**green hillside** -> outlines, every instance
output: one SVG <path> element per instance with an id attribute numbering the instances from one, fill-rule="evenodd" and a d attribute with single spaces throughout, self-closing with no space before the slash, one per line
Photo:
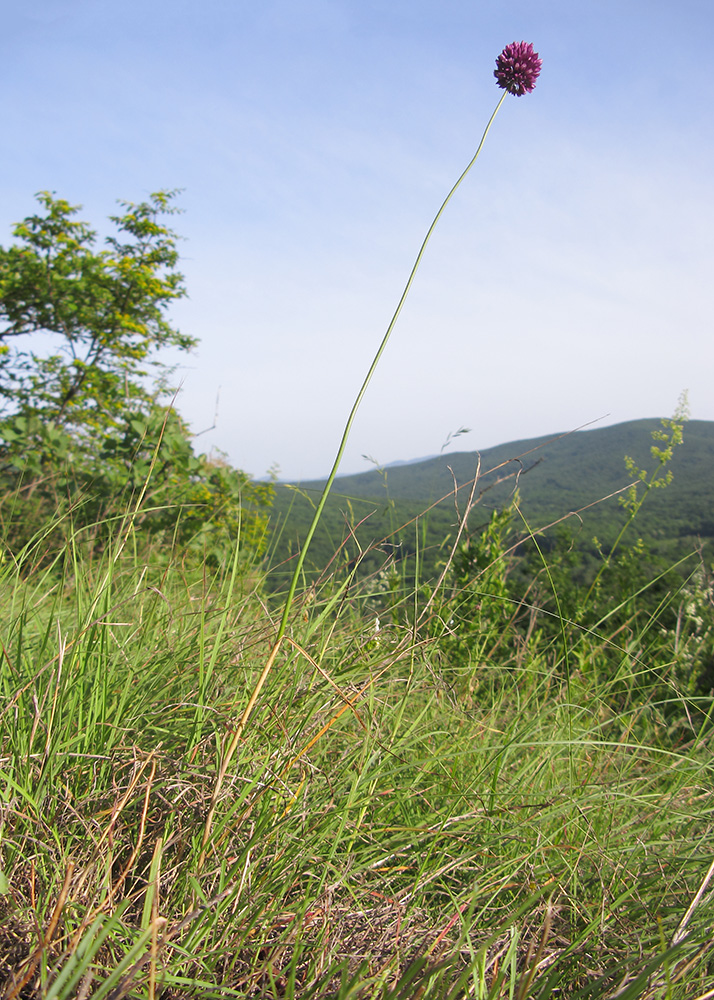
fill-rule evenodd
<path id="1" fill-rule="evenodd" d="M 534 530 L 564 518 L 559 529 L 567 528 L 586 550 L 595 535 L 605 544 L 618 532 L 625 518 L 618 494 L 632 482 L 623 457 L 628 454 L 639 468 L 650 470 L 657 464 L 652 458 L 652 433 L 661 426 L 657 419 L 644 419 L 598 429 L 515 441 L 482 451 L 462 452 L 337 478 L 322 524 L 312 544 L 308 560 L 313 570 L 322 570 L 347 539 L 342 551 L 354 556 L 357 539 L 362 550 L 377 546 L 364 562 L 370 570 L 397 545 L 401 554 L 422 550 L 423 570 L 434 570 L 440 545 L 454 532 L 458 519 L 453 486 L 456 481 L 459 514 L 463 512 L 474 477 L 478 469 L 477 503 L 468 522 L 472 532 L 488 521 L 493 511 L 509 505 L 517 489 L 522 512 Z M 683 445 L 675 449 L 671 462 L 672 482 L 666 489 L 653 490 L 638 517 L 636 531 L 653 549 L 672 557 L 714 540 L 714 421 L 690 421 L 685 424 Z M 279 485 L 273 513 L 280 535 L 273 556 L 273 565 L 280 563 L 299 547 L 324 481 Z"/>

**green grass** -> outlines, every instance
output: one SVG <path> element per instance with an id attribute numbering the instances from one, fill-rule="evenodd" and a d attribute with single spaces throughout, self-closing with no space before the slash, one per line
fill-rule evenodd
<path id="1" fill-rule="evenodd" d="M 563 623 L 516 605 L 500 618 L 488 610 L 489 575 L 481 576 L 478 622 L 464 592 L 387 589 L 377 576 L 359 582 L 339 567 L 296 601 L 286 637 L 216 797 L 220 760 L 269 655 L 279 616 L 266 598 L 260 569 L 232 559 L 214 569 L 189 564 L 170 544 L 153 551 L 129 531 L 103 553 L 92 553 L 79 534 L 50 562 L 34 558 L 44 545 L 2 563 L 0 704 L 0 982 L 8 998 L 382 998 L 650 998 L 699 1000 L 714 995 L 711 886 L 714 758 L 710 698 L 685 686 L 681 637 L 621 602 L 620 613 Z M 473 628 L 453 636 L 451 618 L 467 609 Z M 201 850 L 213 797 L 216 804 L 207 848 Z M 682 598 L 672 591 L 661 613 Z"/>

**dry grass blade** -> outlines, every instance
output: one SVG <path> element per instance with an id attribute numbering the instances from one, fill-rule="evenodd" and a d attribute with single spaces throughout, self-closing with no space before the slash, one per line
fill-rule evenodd
<path id="1" fill-rule="evenodd" d="M 277 639 L 238 724 L 222 756 L 219 771 L 209 805 L 205 821 L 200 854 L 197 867 L 200 873 L 205 861 L 207 846 L 210 839 L 215 811 L 228 768 L 263 687 L 271 671 L 281 645 L 281 639 Z"/>
<path id="2" fill-rule="evenodd" d="M 288 636 L 287 640 L 313 667 L 330 685 L 344 702 L 346 707 L 352 710 L 354 716 L 363 731 L 367 732 L 367 727 L 357 711 L 353 706 L 359 696 L 352 698 L 345 694 L 339 686 L 332 678 L 328 672 L 315 660 L 303 646 L 293 639 Z"/>
<path id="3" fill-rule="evenodd" d="M 533 955 L 534 941 L 529 946 L 525 961 L 526 968 L 522 976 L 516 996 L 518 1000 L 526 1000 L 529 989 L 543 957 L 551 929 L 553 912 L 551 899 L 547 905 L 544 923 L 535 955 Z"/>
<path id="4" fill-rule="evenodd" d="M 30 981 L 39 963 L 43 953 L 47 950 L 53 938 L 66 902 L 74 869 L 74 864 L 70 862 L 67 867 L 64 881 L 47 927 L 42 940 L 27 961 L 27 967 L 15 983 L 10 983 L 5 995 L 5 1000 L 15 1000 Z"/>
<path id="5" fill-rule="evenodd" d="M 711 880 L 714 875 L 714 860 L 710 866 L 688 908 L 677 927 L 670 941 L 670 947 L 678 944 L 685 936 L 687 927 L 694 913 L 701 901 Z"/>

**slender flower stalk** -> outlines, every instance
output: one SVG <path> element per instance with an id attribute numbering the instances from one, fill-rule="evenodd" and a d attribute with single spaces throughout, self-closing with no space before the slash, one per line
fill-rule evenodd
<path id="1" fill-rule="evenodd" d="M 533 90 L 542 63 L 529 43 L 514 43 L 505 48 L 497 60 L 496 78 L 498 84 L 504 91 L 487 124 L 474 155 L 446 197 L 428 229 L 394 313 L 354 402 L 346 422 L 333 465 L 316 508 L 293 572 L 277 633 L 267 661 L 223 756 L 204 828 L 203 845 L 199 866 L 202 864 L 212 825 L 212 819 L 220 790 L 228 767 L 265 682 L 273 666 L 287 628 L 290 613 L 309 547 L 320 520 L 344 453 L 356 414 L 387 345 L 409 293 L 432 233 L 453 196 L 470 171 L 480 154 L 487 136 L 507 93 L 519 96 Z"/>
<path id="2" fill-rule="evenodd" d="M 427 245 L 436 226 L 452 197 L 473 166 L 480 153 L 488 133 L 506 95 L 503 93 L 487 125 L 475 154 L 445 199 L 430 226 L 421 246 L 398 304 L 353 405 L 347 420 L 334 462 L 304 541 L 296 567 L 292 577 L 276 640 L 278 643 L 285 631 L 291 606 L 310 542 L 316 529 L 343 456 L 355 417 L 370 382 L 387 345 L 406 300 L 423 257 Z"/>

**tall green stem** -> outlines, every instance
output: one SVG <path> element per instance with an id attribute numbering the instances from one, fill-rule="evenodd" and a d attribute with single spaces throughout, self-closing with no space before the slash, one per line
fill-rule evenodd
<path id="1" fill-rule="evenodd" d="M 407 298 L 428 243 L 435 228 L 452 197 L 471 169 L 480 154 L 486 137 L 508 91 L 504 91 L 485 129 L 475 154 L 446 197 L 431 224 L 423 241 L 400 299 L 384 336 L 355 400 L 347 420 L 334 462 L 303 543 L 291 580 L 275 642 L 279 644 L 286 629 L 289 615 L 308 549 L 320 519 L 343 456 L 355 417 L 370 382 L 382 356 Z"/>
<path id="2" fill-rule="evenodd" d="M 369 384 L 383 354 L 410 290 L 430 238 L 438 222 L 452 197 L 478 158 L 495 117 L 505 98 L 507 91 L 505 90 L 489 120 L 475 154 L 450 191 L 438 211 L 425 236 L 406 284 L 385 334 L 354 402 L 346 423 L 333 465 L 324 487 L 293 572 L 277 633 L 270 654 L 229 743 L 224 752 L 205 823 L 198 869 L 202 867 L 211 831 L 213 818 L 219 795 L 227 770 L 266 680 L 272 669 L 287 627 L 290 612 L 309 546 L 316 530 L 343 456 L 355 417 Z"/>

